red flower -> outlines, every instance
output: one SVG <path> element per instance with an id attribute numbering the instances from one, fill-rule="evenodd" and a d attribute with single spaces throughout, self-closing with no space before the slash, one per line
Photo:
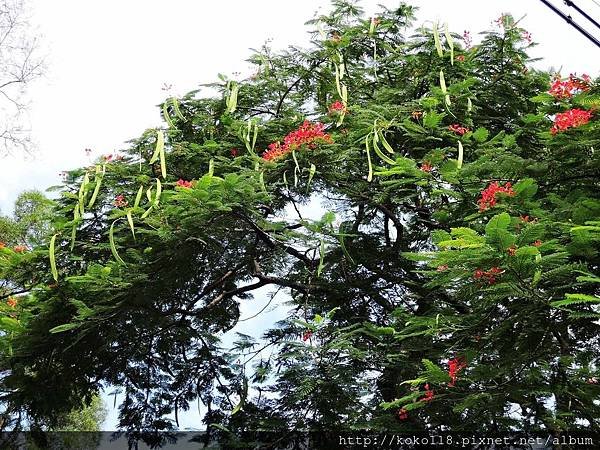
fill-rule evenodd
<path id="1" fill-rule="evenodd" d="M 455 58 L 456 61 L 460 62 L 464 62 L 465 60 L 465 56 L 463 55 L 457 55 Z"/>
<path id="2" fill-rule="evenodd" d="M 486 271 L 481 269 L 477 269 L 474 271 L 473 278 L 477 280 L 485 279 L 489 284 L 493 284 L 497 281 L 497 277 L 504 273 L 504 270 L 498 267 L 493 267 Z"/>
<path id="3" fill-rule="evenodd" d="M 188 181 L 181 179 L 179 179 L 176 183 L 176 187 L 186 188 L 190 188 L 193 186 L 193 182 L 192 181 Z"/>
<path id="4" fill-rule="evenodd" d="M 448 128 L 451 132 L 452 131 L 457 134 L 462 136 L 463 135 L 470 131 L 469 128 L 460 126 L 459 124 L 453 124 L 448 127 Z"/>
<path id="5" fill-rule="evenodd" d="M 428 162 L 423 162 L 421 165 L 420 169 L 424 172 L 431 172 L 433 168 L 433 166 Z"/>
<path id="6" fill-rule="evenodd" d="M 124 195 L 121 194 L 116 197 L 113 203 L 115 207 L 126 207 L 128 204 L 127 200 L 125 199 Z"/>
<path id="7" fill-rule="evenodd" d="M 288 150 L 281 146 L 280 142 L 276 142 L 268 145 L 268 150 L 263 153 L 263 159 L 270 161 L 278 158 L 288 153 Z"/>
<path id="8" fill-rule="evenodd" d="M 430 389 L 430 387 L 428 383 L 426 384 L 425 385 L 425 396 L 419 400 L 422 401 L 427 402 L 433 400 L 435 396 L 434 391 L 435 390 Z"/>
<path id="9" fill-rule="evenodd" d="M 335 101 L 330 105 L 328 109 L 328 113 L 331 115 L 336 114 L 341 114 L 347 112 L 347 109 L 345 105 L 340 101 Z"/>
<path id="10" fill-rule="evenodd" d="M 311 330 L 307 330 L 303 333 L 302 340 L 305 341 L 309 340 L 312 335 L 313 334 Z"/>
<path id="11" fill-rule="evenodd" d="M 398 411 L 398 417 L 400 420 L 404 420 L 408 419 L 408 411 L 404 408 L 403 408 Z"/>
<path id="12" fill-rule="evenodd" d="M 511 256 L 515 256 L 517 248 L 517 246 L 513 244 L 509 247 L 508 247 L 507 251 L 510 257 Z"/>
<path id="13" fill-rule="evenodd" d="M 7 301 L 6 302 L 9 307 L 14 308 L 15 308 L 18 302 L 17 301 L 14 297 L 9 297 Z"/>
<path id="14" fill-rule="evenodd" d="M 312 149 L 319 143 L 332 143 L 333 141 L 329 134 L 323 132 L 324 126 L 322 123 L 312 123 L 306 120 L 298 129 L 285 136 L 283 146 L 279 141 L 268 145 L 268 150 L 263 155 L 263 159 L 268 160 L 273 160 L 305 145 Z"/>
<path id="15" fill-rule="evenodd" d="M 19 253 L 24 253 L 27 249 L 27 247 L 22 245 L 18 245 L 13 248 L 14 252 Z"/>
<path id="16" fill-rule="evenodd" d="M 532 246 L 538 247 L 542 245 L 542 244 L 541 240 L 537 240 L 531 244 L 534 245 Z"/>
<path id="17" fill-rule="evenodd" d="M 577 93 L 587 91 L 590 89 L 590 83 L 591 79 L 589 75 L 583 74 L 581 78 L 578 77 L 573 74 L 570 74 L 568 79 L 563 81 L 559 75 L 555 77 L 548 92 L 557 99 L 563 99 L 570 98 Z"/>
<path id="18" fill-rule="evenodd" d="M 514 196 L 515 192 L 513 191 L 511 183 L 507 182 L 504 186 L 500 186 L 498 182 L 493 182 L 488 185 L 488 187 L 481 192 L 481 197 L 478 201 L 479 207 L 480 205 L 479 211 L 481 212 L 486 210 L 496 205 L 496 194 L 501 193 L 505 194 L 509 196 Z"/>
<path id="19" fill-rule="evenodd" d="M 239 153 L 239 150 L 234 148 L 233 147 L 230 151 L 230 155 L 233 157 L 237 157 Z"/>
<path id="20" fill-rule="evenodd" d="M 575 128 L 587 124 L 590 120 L 593 114 L 591 111 L 574 108 L 561 113 L 556 113 L 554 120 L 554 124 L 551 128 L 550 132 L 554 135 L 560 132 L 565 131 L 570 128 Z"/>
<path id="21" fill-rule="evenodd" d="M 520 220 L 527 223 L 530 222 L 530 219 L 528 215 L 521 215 L 520 218 Z"/>
<path id="22" fill-rule="evenodd" d="M 451 380 L 448 386 L 453 387 L 457 380 L 458 373 L 463 369 L 467 367 L 467 363 L 464 357 L 455 357 L 448 362 L 449 369 L 447 374 L 450 376 Z"/>

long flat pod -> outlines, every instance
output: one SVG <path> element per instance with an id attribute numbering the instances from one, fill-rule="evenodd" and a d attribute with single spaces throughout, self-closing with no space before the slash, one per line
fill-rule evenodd
<path id="1" fill-rule="evenodd" d="M 127 220 L 134 239 L 136 238 L 134 224 L 131 210 L 128 210 L 126 214 Z"/>
<path id="2" fill-rule="evenodd" d="M 95 185 L 93 193 L 91 198 L 88 204 L 88 208 L 90 208 L 94 205 L 100 190 L 103 178 L 105 173 L 106 167 L 105 165 L 96 165 L 95 181 Z"/>
<path id="3" fill-rule="evenodd" d="M 371 156 L 369 142 L 371 136 L 371 132 L 366 136 L 365 141 L 365 145 L 367 156 L 368 170 L 367 181 L 371 183 L 373 176 L 373 172 Z"/>
<path id="4" fill-rule="evenodd" d="M 158 160 L 162 151 L 164 151 L 164 134 L 161 130 L 157 130 L 156 143 L 155 150 L 149 162 L 152 164 Z"/>
<path id="5" fill-rule="evenodd" d="M 111 225 L 109 231 L 109 238 L 110 248 L 113 255 L 116 261 L 121 264 L 125 264 L 125 262 L 120 256 L 118 253 L 115 243 L 114 238 L 114 226 L 116 222 L 121 219 L 116 219 Z"/>
<path id="6" fill-rule="evenodd" d="M 54 280 L 58 282 L 58 272 L 56 263 L 55 252 L 55 244 L 57 236 L 57 234 L 55 234 L 51 237 L 49 245 L 49 259 L 51 268 L 51 272 Z"/>
<path id="7" fill-rule="evenodd" d="M 446 40 L 450 48 L 450 57 L 451 65 L 454 65 L 454 43 L 451 35 L 449 31 L 448 25 L 446 22 L 444 29 Z"/>
<path id="8" fill-rule="evenodd" d="M 443 57 L 443 49 L 441 44 L 440 37 L 438 30 L 438 24 L 434 22 L 433 28 L 434 44 L 439 57 Z"/>

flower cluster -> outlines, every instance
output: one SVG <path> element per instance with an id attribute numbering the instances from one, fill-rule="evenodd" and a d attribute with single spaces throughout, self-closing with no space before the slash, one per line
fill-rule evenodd
<path id="1" fill-rule="evenodd" d="M 510 16 L 507 14 L 503 14 L 496 19 L 494 21 L 499 28 L 503 28 L 505 29 L 510 26 L 512 21 L 511 20 Z"/>
<path id="2" fill-rule="evenodd" d="M 589 75 L 583 74 L 581 78 L 578 77 L 573 74 L 570 74 L 568 79 L 562 80 L 558 74 L 554 79 L 548 92 L 557 99 L 571 98 L 576 93 L 587 91 L 590 89 L 590 85 L 591 79 Z"/>
<path id="3" fill-rule="evenodd" d="M 453 124 L 448 127 L 448 129 L 451 131 L 457 134 L 462 136 L 463 135 L 470 131 L 470 129 L 466 127 L 461 126 L 458 124 Z"/>
<path id="4" fill-rule="evenodd" d="M 479 269 L 475 270 L 474 275 L 473 273 L 473 278 L 477 280 L 485 280 L 490 284 L 494 284 L 499 276 L 505 271 L 498 267 L 493 267 L 486 271 Z"/>
<path id="5" fill-rule="evenodd" d="M 448 362 L 448 375 L 450 376 L 451 380 L 448 386 L 453 387 L 457 381 L 458 373 L 463 369 L 467 367 L 467 363 L 464 357 L 455 357 Z"/>
<path id="6" fill-rule="evenodd" d="M 14 308 L 16 307 L 18 302 L 17 301 L 14 297 L 9 297 L 7 301 L 6 302 L 9 307 Z"/>
<path id="7" fill-rule="evenodd" d="M 426 161 L 422 163 L 420 169 L 421 170 L 424 172 L 431 172 L 433 168 L 433 166 L 428 162 Z"/>
<path id="8" fill-rule="evenodd" d="M 119 207 L 118 208 L 122 207 L 126 207 L 128 204 L 127 200 L 125 199 L 124 195 L 121 194 L 117 196 L 116 197 L 113 203 L 115 207 Z"/>
<path id="9" fill-rule="evenodd" d="M 463 39 L 465 46 L 465 47 L 467 50 L 471 48 L 472 46 L 472 37 L 470 32 L 466 30 L 463 33 Z"/>
<path id="10" fill-rule="evenodd" d="M 553 135 L 557 134 L 559 132 L 565 131 L 570 128 L 575 128 L 587 124 L 590 120 L 593 114 L 591 111 L 574 108 L 561 113 L 556 113 L 554 120 L 554 124 L 550 130 Z"/>
<path id="11" fill-rule="evenodd" d="M 323 131 L 324 127 L 323 123 L 311 123 L 305 120 L 304 123 L 296 130 L 288 134 L 284 139 L 284 143 L 277 142 L 269 144 L 267 151 L 263 153 L 263 159 L 268 161 L 276 159 L 306 144 L 311 149 L 315 148 L 318 143 L 332 143 L 332 137 Z"/>
<path id="12" fill-rule="evenodd" d="M 406 420 L 408 417 L 408 410 L 404 409 L 406 408 L 401 408 L 398 412 L 398 418 L 401 420 Z"/>
<path id="13" fill-rule="evenodd" d="M 425 396 L 419 400 L 423 402 L 428 402 L 434 399 L 435 396 L 433 388 L 432 390 L 427 382 L 425 385 Z"/>
<path id="14" fill-rule="evenodd" d="M 346 113 L 347 109 L 343 102 L 339 101 L 335 101 L 330 105 L 328 109 L 328 113 L 331 115 Z"/>
<path id="15" fill-rule="evenodd" d="M 515 193 L 510 182 L 507 182 L 504 186 L 500 186 L 498 182 L 493 182 L 488 185 L 488 187 L 481 192 L 481 197 L 478 201 L 479 207 L 479 211 L 481 212 L 495 206 L 497 201 L 496 196 L 499 192 L 509 196 L 514 196 Z"/>
<path id="16" fill-rule="evenodd" d="M 190 188 L 193 186 L 193 182 L 192 181 L 188 181 L 181 179 L 179 179 L 176 183 L 176 187 L 186 188 Z"/>

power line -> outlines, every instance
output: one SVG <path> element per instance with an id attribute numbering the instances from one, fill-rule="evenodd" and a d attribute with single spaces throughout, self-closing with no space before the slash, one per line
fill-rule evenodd
<path id="1" fill-rule="evenodd" d="M 600 41 L 586 30 L 579 25 L 573 20 L 571 16 L 567 15 L 546 0 L 539 0 L 543 3 L 572 26 L 593 43 L 600 49 Z"/>
<path id="2" fill-rule="evenodd" d="M 572 7 L 589 21 L 595 25 L 596 27 L 600 29 L 600 24 L 572 1 L 570 0 L 564 0 L 564 2 L 568 7 Z"/>

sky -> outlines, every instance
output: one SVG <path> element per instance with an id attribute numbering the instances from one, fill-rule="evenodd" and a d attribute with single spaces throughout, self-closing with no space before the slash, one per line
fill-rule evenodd
<path id="1" fill-rule="evenodd" d="M 268 39 L 275 48 L 282 48 L 290 44 L 309 45 L 304 22 L 318 12 L 325 13 L 329 6 L 329 0 L 304 0 L 300 2 L 277 0 L 232 0 L 210 1 L 175 0 L 112 0 L 94 1 L 68 0 L 30 0 L 33 25 L 39 34 L 47 68 L 45 76 L 30 88 L 30 130 L 36 147 L 31 155 L 17 154 L 0 159 L 0 212 L 9 212 L 18 193 L 31 188 L 42 189 L 61 182 L 59 172 L 86 164 L 97 157 L 126 147 L 125 142 L 138 136 L 147 128 L 162 126 L 158 104 L 169 95 L 182 95 L 204 83 L 215 81 L 218 73 L 234 76 L 236 72 L 246 73 L 249 66 L 245 61 L 253 48 L 258 48 Z M 587 73 L 594 77 L 600 75 L 600 50 L 537 0 L 415 0 L 409 4 L 419 7 L 416 24 L 430 26 L 431 21 L 448 22 L 450 30 L 461 33 L 466 29 L 477 39 L 477 32 L 490 28 L 494 19 L 508 11 L 521 20 L 520 25 L 528 30 L 539 45 L 532 50 L 532 56 L 543 58 L 536 67 L 562 69 L 562 73 Z M 361 4 L 370 15 L 380 3 L 392 8 L 400 3 L 394 0 L 364 0 Z M 578 4 L 600 19 L 600 0 L 579 0 Z M 245 322 L 240 331 L 249 333 L 256 329 L 256 323 Z M 111 410 L 107 423 L 111 429 L 117 415 Z M 275 320 L 278 314 L 268 310 L 264 321 Z M 256 305 L 241 313 L 251 315 Z M 184 426 L 193 426 L 195 419 L 190 418 Z M 568 12 L 559 0 L 550 0 Z M 91 157 L 86 156 L 85 148 L 93 149 Z M 583 20 L 573 13 L 573 17 L 583 25 Z M 171 85 L 171 89 L 165 92 L 165 85 Z"/>

